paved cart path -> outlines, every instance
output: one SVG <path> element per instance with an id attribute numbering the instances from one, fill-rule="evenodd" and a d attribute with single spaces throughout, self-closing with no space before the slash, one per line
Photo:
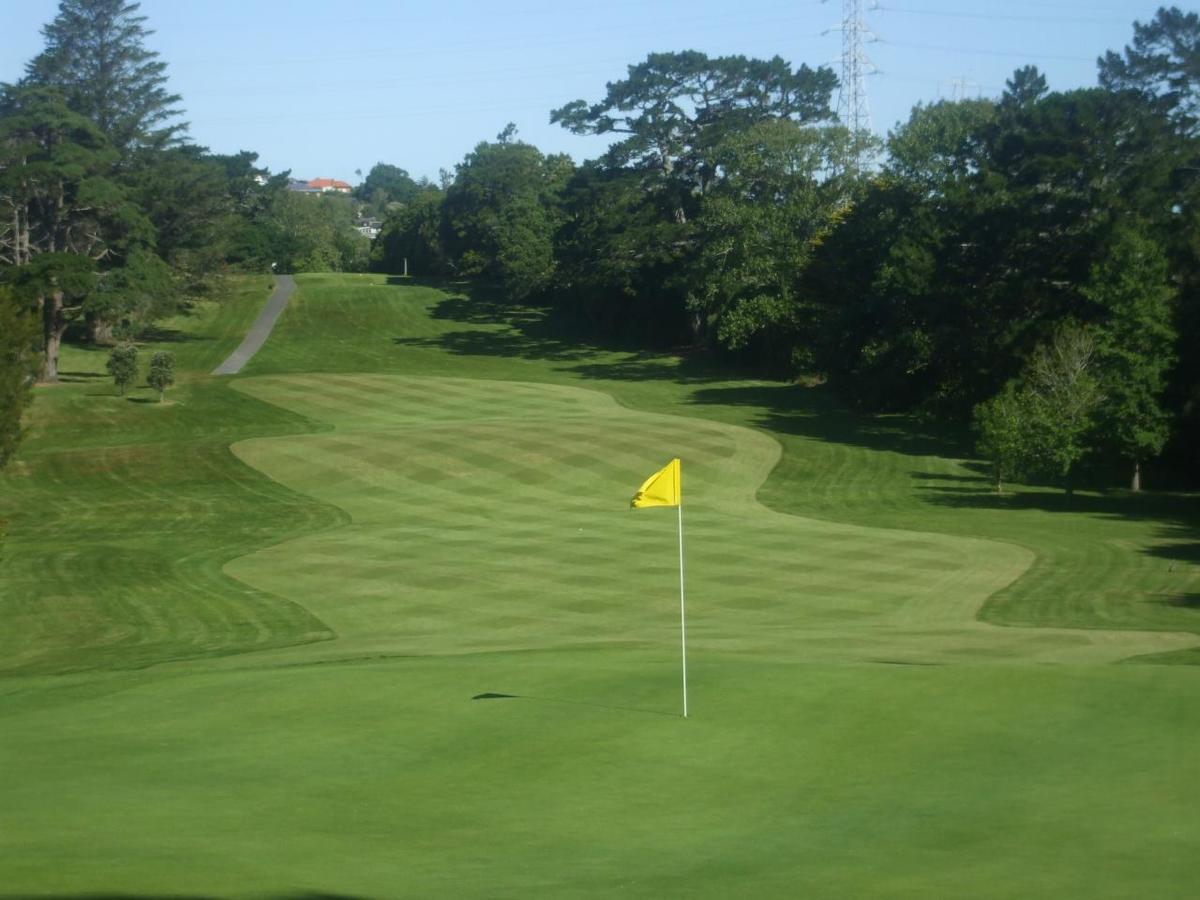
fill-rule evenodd
<path id="1" fill-rule="evenodd" d="M 290 275 L 280 275 L 277 279 L 275 288 L 259 316 L 238 348 L 222 363 L 213 371 L 213 375 L 224 375 L 237 374 L 262 346 L 269 336 L 276 322 L 296 288 L 294 278 Z"/>

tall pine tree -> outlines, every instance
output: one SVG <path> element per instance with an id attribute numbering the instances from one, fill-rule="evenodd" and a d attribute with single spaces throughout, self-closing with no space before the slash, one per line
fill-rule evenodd
<path id="1" fill-rule="evenodd" d="M 161 147 L 176 141 L 187 125 L 178 121 L 180 96 L 167 92 L 166 64 L 144 46 L 144 39 L 152 33 L 142 27 L 147 17 L 137 14 L 141 4 L 122 0 L 61 0 L 57 17 L 43 28 L 46 49 L 27 65 L 26 83 L 59 87 L 71 109 L 93 121 L 115 147 L 126 153 L 142 147 Z"/>

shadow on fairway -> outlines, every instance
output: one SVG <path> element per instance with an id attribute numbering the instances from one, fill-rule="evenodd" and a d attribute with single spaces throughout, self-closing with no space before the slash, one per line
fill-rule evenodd
<path id="1" fill-rule="evenodd" d="M 681 718 L 678 714 L 664 711 L 611 705 L 577 700 L 568 700 L 528 695 L 520 695 L 492 692 L 484 692 L 471 697 L 472 701 L 481 700 L 510 699 L 523 700 L 600 709 L 611 711 L 628 712 L 674 718 Z"/>
<path id="2" fill-rule="evenodd" d="M 196 334 L 174 329 L 151 325 L 144 329 L 138 339 L 139 342 L 154 343 L 184 343 L 211 342 L 216 339 L 212 336 Z"/>
<path id="3" fill-rule="evenodd" d="M 89 893 L 38 895 L 43 900 L 223 900 L 219 895 L 176 894 L 158 893 L 152 894 L 109 892 Z M 302 891 L 276 894 L 259 894 L 249 895 L 259 900 L 372 900 L 365 896 Z M 0 894 L 0 900 L 27 900 L 27 895 L 14 895 Z"/>
<path id="4" fill-rule="evenodd" d="M 106 374 L 95 372 L 71 372 L 59 371 L 59 378 L 60 382 L 75 383 L 86 382 L 98 379 L 104 379 L 112 377 Z"/>
<path id="5" fill-rule="evenodd" d="M 618 380 L 676 379 L 685 382 L 715 382 L 734 375 L 721 372 L 704 356 L 645 351 L 626 341 L 596 339 L 595 330 L 559 308 L 516 305 L 504 300 L 492 286 L 460 283 L 450 285 L 439 279 L 414 280 L 391 276 L 387 284 L 422 284 L 456 292 L 437 303 L 431 311 L 431 319 L 475 327 L 424 337 L 393 337 L 395 345 L 439 350 L 462 356 L 503 357 L 580 364 L 563 368 L 586 378 Z M 598 352 L 623 353 L 625 358 L 604 363 L 582 362 L 594 358 Z"/>
<path id="6" fill-rule="evenodd" d="M 865 415 L 844 409 L 828 388 L 786 384 L 704 389 L 695 392 L 692 402 L 703 405 L 749 406 L 762 409 L 762 413 L 755 418 L 754 424 L 771 431 L 828 442 L 858 446 L 873 450 L 920 456 L 962 457 L 970 455 L 969 444 L 960 429 L 929 427 L 908 414 Z"/>

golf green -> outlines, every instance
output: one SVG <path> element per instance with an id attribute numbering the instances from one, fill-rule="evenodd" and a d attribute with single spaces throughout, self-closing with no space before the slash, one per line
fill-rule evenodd
<path id="1" fill-rule="evenodd" d="M 1195 497 L 1084 494 L 1071 504 L 1033 487 L 999 499 L 951 443 L 905 419 L 851 417 L 814 390 L 735 378 L 699 361 L 591 346 L 535 311 L 501 309 L 477 295 L 362 276 L 305 276 L 274 335 L 237 378 L 205 375 L 235 345 L 266 294 L 261 281 L 177 324 L 162 345 L 178 351 L 183 378 L 165 406 L 119 399 L 99 377 L 99 354 L 70 351 L 71 383 L 39 391 L 26 450 L 1 481 L 7 532 L 0 569 L 0 896 L 447 896 L 1190 897 L 1200 869 L 1200 773 L 1190 752 L 1200 737 L 1200 667 L 1145 662 L 1192 660 L 1198 645 Z M 636 485 L 674 455 L 682 457 L 691 717 L 680 714 L 678 567 L 675 509 L 629 510 Z"/>

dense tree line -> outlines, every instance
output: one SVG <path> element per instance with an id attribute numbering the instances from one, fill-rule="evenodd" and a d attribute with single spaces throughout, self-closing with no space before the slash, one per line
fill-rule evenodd
<path id="1" fill-rule="evenodd" d="M 0 87 L 0 327 L 0 465 L 14 449 L 31 374 L 43 382 L 57 381 L 59 346 L 71 328 L 83 339 L 105 344 L 136 338 L 149 324 L 201 297 L 216 295 L 221 278 L 226 272 L 360 269 L 366 267 L 368 244 L 355 228 L 356 202 L 346 197 L 296 195 L 286 190 L 288 172 L 271 177 L 252 152 L 218 155 L 188 142 L 178 106 L 181 98 L 168 90 L 165 63 L 143 45 L 147 34 L 138 4 L 117 0 L 62 0 L 57 17 L 44 27 L 45 50 L 27 64 L 23 79 Z"/>
<path id="2" fill-rule="evenodd" d="M 852 405 L 973 422 L 1000 484 L 1009 477 L 1051 477 L 1071 485 L 1083 463 L 1119 463 L 1133 475 L 1165 451 L 1191 463 L 1200 439 L 1200 208 L 1196 203 L 1200 162 L 1200 22 L 1195 14 L 1162 8 L 1149 23 L 1135 23 L 1131 45 L 1100 57 L 1097 87 L 1055 93 L 1033 66 L 1016 70 L 1000 98 L 921 104 L 883 142 L 842 129 L 829 108 L 837 77 L 827 68 L 695 52 L 651 53 L 594 101 L 572 100 L 550 115 L 572 133 L 612 136 L 605 155 L 579 165 L 519 140 L 512 126 L 475 148 L 437 185 L 381 161 L 350 197 L 295 195 L 248 152 L 223 157 L 189 143 L 162 62 L 143 46 L 145 19 L 125 0 L 62 0 L 58 17 L 44 29 L 46 45 L 19 83 L 0 86 L 0 316 L 36 318 L 39 378 L 55 380 L 59 344 L 69 328 L 98 343 L 123 339 L 213 288 L 225 271 L 354 270 L 368 265 L 367 246 L 353 226 L 359 212 L 386 218 L 368 263 L 381 271 L 486 278 L 512 303 L 556 304 L 602 329 L 656 344 L 701 346 L 773 375 L 826 381 Z M 29 364 L 27 327 L 7 329 L 3 371 Z M 25 397 L 19 377 L 5 397 Z"/>
<path id="3" fill-rule="evenodd" d="M 486 276 L 513 301 L 535 300 L 571 309 L 605 329 L 665 344 L 695 343 L 776 375 L 824 379 L 852 405 L 974 422 L 999 477 L 1053 477 L 1070 486 L 1081 463 L 1122 465 L 1134 477 L 1170 443 L 1175 459 L 1192 462 L 1200 435 L 1200 208 L 1196 203 L 1200 162 L 1200 21 L 1172 7 L 1135 26 L 1131 46 L 1100 58 L 1098 87 L 1054 93 L 1034 66 L 1017 70 L 1000 98 L 919 104 L 882 145 L 837 126 L 829 106 L 837 81 L 829 69 L 693 52 L 652 54 L 592 103 L 579 99 L 552 112 L 551 119 L 578 134 L 611 134 L 615 142 L 602 158 L 577 166 L 513 139 L 511 130 L 473 150 L 439 188 L 428 184 L 391 211 L 371 258 L 380 270 Z M 875 151 L 877 165 L 859 164 Z"/>

